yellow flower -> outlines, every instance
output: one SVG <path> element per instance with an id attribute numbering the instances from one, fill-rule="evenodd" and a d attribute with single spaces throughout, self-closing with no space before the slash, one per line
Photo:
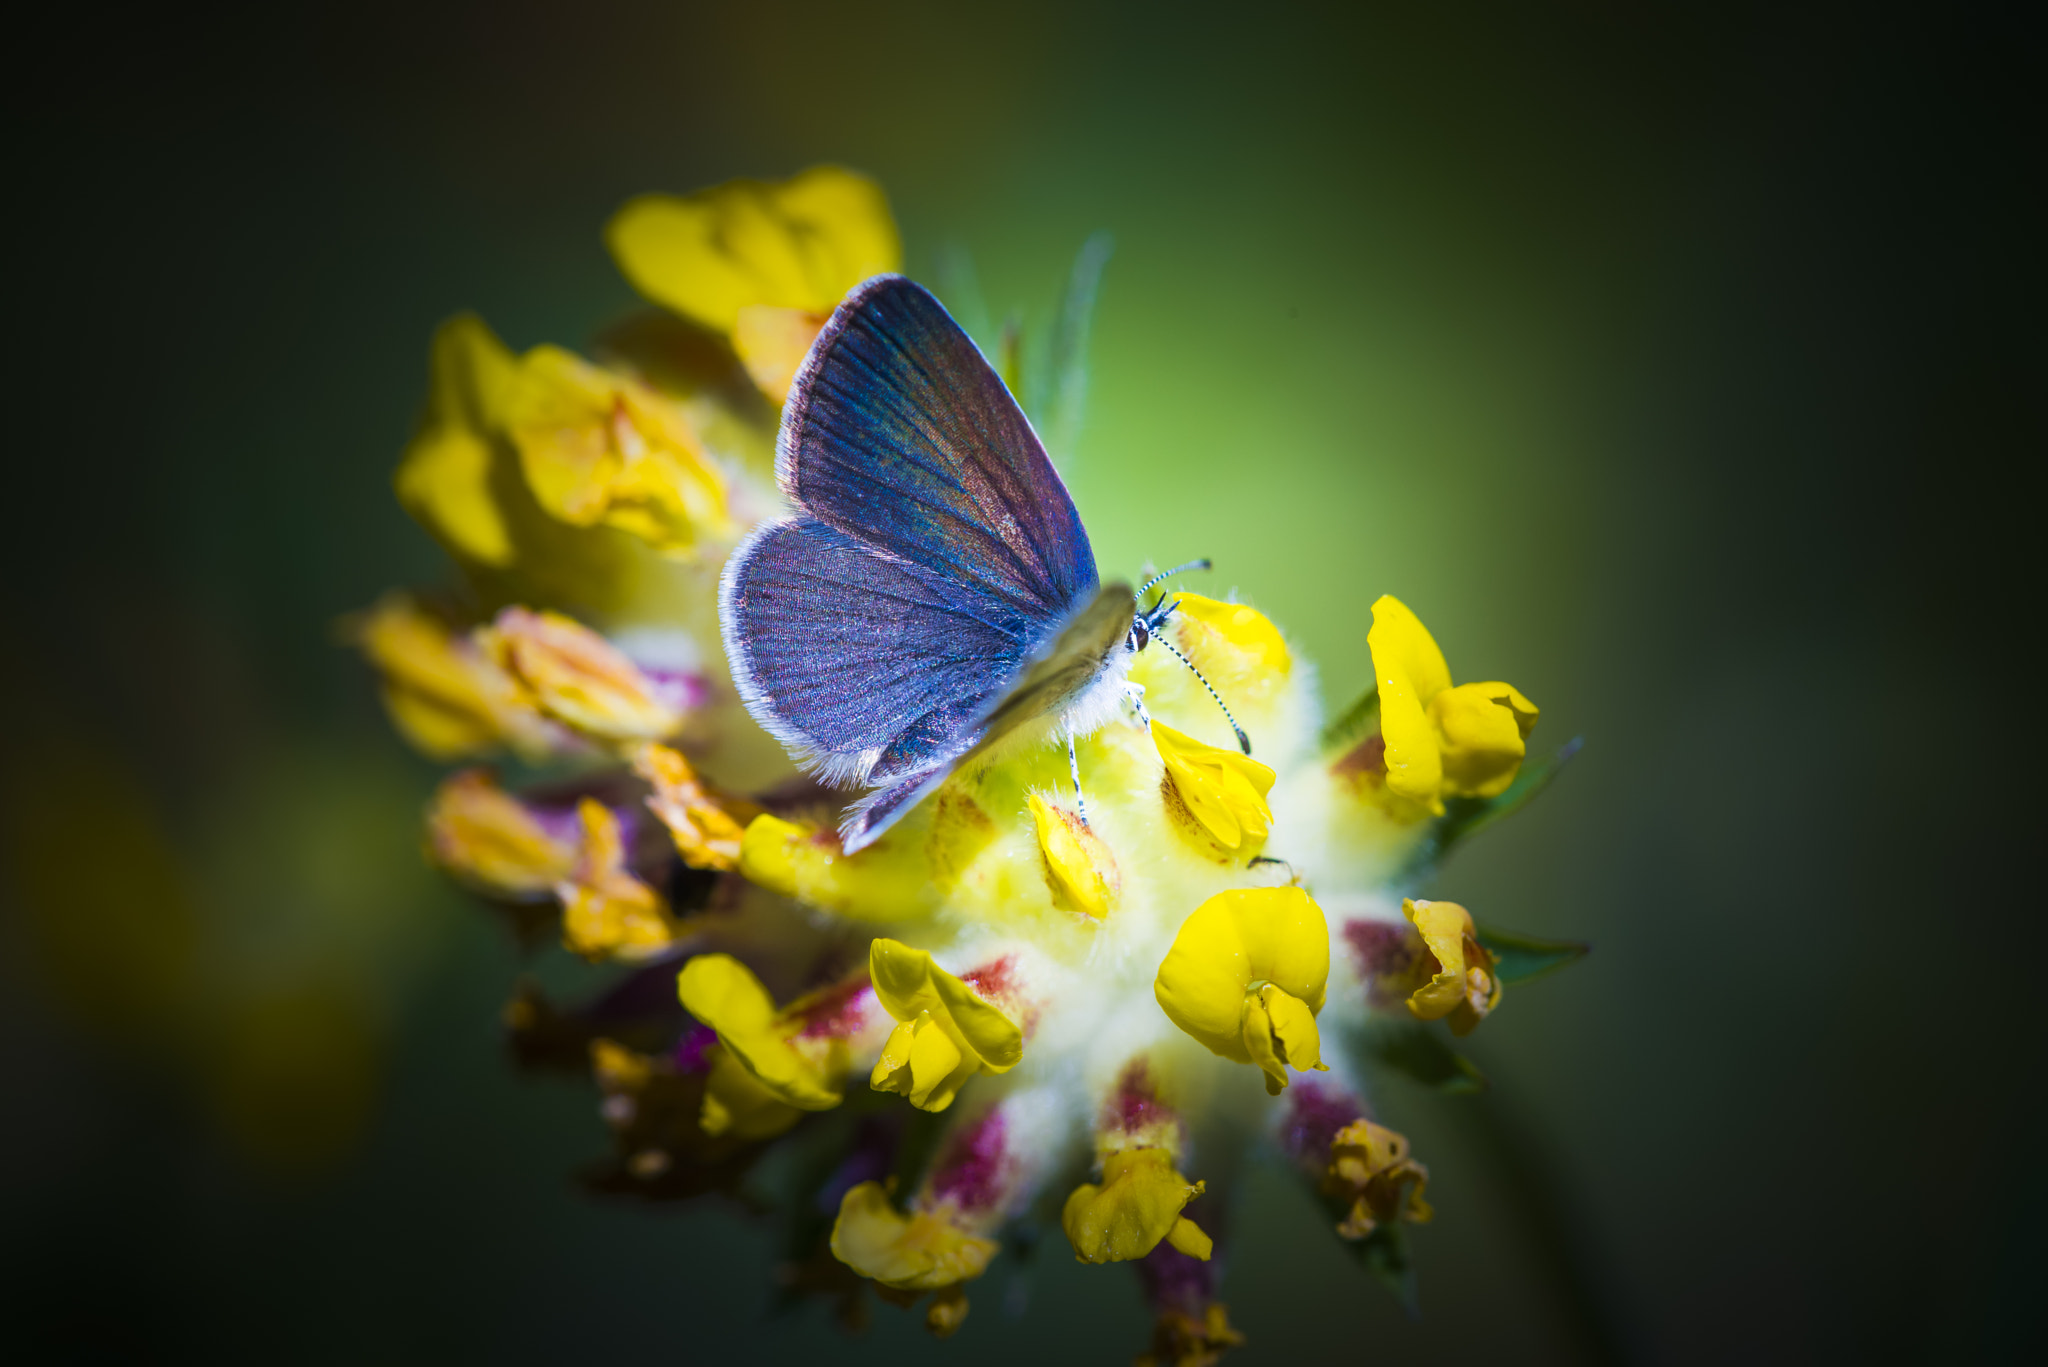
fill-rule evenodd
<path id="1" fill-rule="evenodd" d="M 1216 1054 L 1235 1061 L 1256 1063 L 1266 1075 L 1267 1092 L 1276 1095 L 1287 1085 L 1286 1070 L 1325 1070 L 1314 1016 L 1323 1006 L 1329 965 L 1327 924 L 1319 907 L 1298 887 L 1229 890 L 1210 898 L 1185 920 L 1155 978 L 1155 998 L 1174 1024 Z"/>
<path id="2" fill-rule="evenodd" d="M 1271 830 L 1272 815 L 1265 799 L 1275 783 L 1276 771 L 1235 751 L 1209 746 L 1154 720 L 1150 730 L 1165 768 L 1165 795 L 1184 829 L 1189 829 L 1227 859 L 1249 860 L 1260 853 Z"/>
<path id="3" fill-rule="evenodd" d="M 471 769 L 453 774 L 438 787 L 428 812 L 428 848 L 434 861 L 461 881 L 486 895 L 517 900 L 539 900 L 547 896 L 575 870 L 577 846 L 550 833 L 523 804 L 500 788 L 487 770 Z"/>
<path id="4" fill-rule="evenodd" d="M 1063 1209 L 1062 1223 L 1079 1261 L 1089 1263 L 1132 1260 L 1145 1256 L 1164 1239 L 1182 1252 L 1205 1261 L 1211 1257 L 1213 1241 L 1181 1212 L 1188 1202 L 1205 1190 L 1205 1182 L 1189 1183 L 1175 1168 L 1172 1156 L 1163 1148 L 1130 1148 L 1107 1155 L 1103 1161 L 1103 1184 L 1082 1184 L 1071 1193 Z"/>
<path id="5" fill-rule="evenodd" d="M 735 351 L 758 388 L 778 404 L 785 402 L 794 377 L 829 316 L 830 312 L 752 304 L 740 309 L 732 338 Z"/>
<path id="6" fill-rule="evenodd" d="M 383 699 L 394 722 L 411 743 L 432 758 L 446 760 L 486 753 L 507 745 L 528 758 L 541 758 L 568 739 L 534 707 L 526 690 L 470 638 L 458 635 L 403 593 L 391 593 L 349 623 L 349 632 L 382 677 Z"/>
<path id="7" fill-rule="evenodd" d="M 691 958 L 678 977 L 679 999 L 691 1015 L 717 1032 L 724 1049 L 781 1102 L 805 1110 L 827 1110 L 841 1103 L 847 1051 L 844 1040 L 820 1040 L 815 1047 L 800 1049 L 791 1042 L 804 1023 L 797 1005 L 778 1013 L 772 998 L 751 970 L 728 954 L 708 954 Z"/>
<path id="8" fill-rule="evenodd" d="M 1036 792 L 1026 795 L 1054 906 L 1102 920 L 1115 904 L 1121 884 L 1116 862 L 1110 850 L 1078 816 L 1051 804 Z"/>
<path id="9" fill-rule="evenodd" d="M 1226 1305 L 1212 1301 L 1199 1317 L 1177 1309 L 1165 1309 L 1156 1318 L 1150 1351 L 1136 1358 L 1133 1367 L 1215 1367 L 1226 1349 L 1243 1345 L 1246 1336 L 1229 1325 Z"/>
<path id="10" fill-rule="evenodd" d="M 613 742 L 658 739 L 672 734 L 682 722 L 681 713 L 657 696 L 652 682 L 632 661 L 598 634 L 562 614 L 511 607 L 502 611 L 493 624 L 475 632 L 478 644 L 503 671 L 523 685 L 540 710 L 590 737 Z"/>
<path id="11" fill-rule="evenodd" d="M 1423 1197 L 1428 1177 L 1427 1169 L 1411 1159 L 1408 1139 L 1396 1132 L 1362 1118 L 1349 1123 L 1333 1137 L 1323 1189 L 1347 1210 L 1337 1227 L 1337 1234 L 1349 1240 L 1365 1239 L 1380 1224 L 1398 1220 L 1426 1224 L 1434 1213 Z"/>
<path id="12" fill-rule="evenodd" d="M 582 834 L 575 870 L 556 890 L 563 905 L 563 939 L 565 947 L 591 960 L 638 960 L 656 955 L 673 944 L 682 932 L 661 895 L 626 869 L 622 839 L 616 819 L 603 804 L 592 798 L 584 798 L 577 808 Z"/>
<path id="13" fill-rule="evenodd" d="M 874 921 L 903 921 L 926 914 L 936 897 L 932 871 L 921 850 L 889 837 L 851 856 L 843 855 L 837 835 L 809 822 L 791 822 L 766 814 L 756 817 L 745 829 L 738 867 L 745 878 L 759 886 L 849 918 Z"/>
<path id="14" fill-rule="evenodd" d="M 735 1139 L 752 1140 L 771 1138 L 788 1130 L 803 1116 L 803 1110 L 786 1102 L 723 1046 L 713 1046 L 709 1053 L 712 1062 L 701 1107 L 699 1125 L 705 1134 L 714 1138 L 728 1135 Z"/>
<path id="15" fill-rule="evenodd" d="M 692 868 L 729 871 L 738 867 L 744 832 L 740 817 L 750 818 L 759 811 L 751 803 L 713 797 L 698 780 L 687 760 L 679 752 L 666 746 L 647 743 L 634 752 L 633 767 L 654 789 L 646 804 L 667 827 L 681 857 Z"/>
<path id="16" fill-rule="evenodd" d="M 491 482 L 497 428 L 518 367 L 509 350 L 476 315 L 462 313 L 438 327 L 432 343 L 430 388 L 426 411 L 395 475 L 395 491 L 404 508 L 458 556 L 490 567 L 505 568 L 514 558 L 514 536 Z"/>
<path id="17" fill-rule="evenodd" d="M 678 407 L 639 381 L 603 369 L 558 348 L 543 345 L 525 355 L 505 404 L 504 426 L 518 451 L 526 480 L 541 507 L 557 519 L 577 527 L 612 526 L 642 539 L 658 551 L 686 553 L 703 540 L 731 534 L 724 478 Z"/>
<path id="18" fill-rule="evenodd" d="M 607 225 L 606 240 L 618 265 L 641 294 L 717 332 L 732 335 L 744 309 L 754 305 L 827 314 L 852 287 L 871 276 L 900 268 L 901 244 L 883 191 L 870 179 L 833 166 L 817 166 L 779 184 L 739 179 L 686 196 L 644 195 L 629 201 Z"/>
<path id="19" fill-rule="evenodd" d="M 1386 788 L 1441 815 L 1445 796 L 1496 797 L 1512 783 L 1525 753 L 1525 741 L 1537 721 L 1538 709 L 1510 685 L 1498 682 L 1452 686 L 1448 667 L 1437 644 L 1412 612 L 1392 596 L 1383 596 L 1373 604 L 1374 624 L 1368 635 L 1378 689 Z"/>
<path id="20" fill-rule="evenodd" d="M 1426 1021 L 1448 1017 L 1454 1035 L 1467 1035 L 1501 1001 L 1505 986 L 1494 972 L 1493 956 L 1477 939 L 1474 923 L 1467 909 L 1452 902 L 1405 899 L 1402 912 L 1421 935 L 1430 957 L 1422 966 L 1431 979 L 1408 998 L 1408 1007 L 1415 1016 Z"/>
<path id="21" fill-rule="evenodd" d="M 937 966 L 930 954 L 887 938 L 877 938 L 870 946 L 870 975 L 879 1003 L 900 1023 L 890 1035 L 870 1079 L 875 1090 L 902 1092 L 919 1108 L 935 1112 L 947 1109 L 966 1080 L 979 1071 L 1006 1072 L 1022 1059 L 1022 1035 L 1017 1025 L 999 1010 L 981 999 L 966 983 Z"/>
<path id="22" fill-rule="evenodd" d="M 977 1235 L 952 1220 L 950 1210 L 898 1212 L 881 1183 L 869 1180 L 850 1189 L 844 1197 L 829 1241 L 833 1255 L 862 1275 L 890 1288 L 906 1291 L 939 1290 L 981 1276 L 1000 1246 L 994 1241 Z"/>

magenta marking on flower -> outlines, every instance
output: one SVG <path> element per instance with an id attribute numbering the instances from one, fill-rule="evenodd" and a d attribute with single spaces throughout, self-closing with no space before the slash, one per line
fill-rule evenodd
<path id="1" fill-rule="evenodd" d="M 950 1201 L 966 1209 L 979 1210 L 995 1207 L 1002 1198 L 1008 1164 L 1005 1144 L 1006 1124 L 1000 1110 L 996 1108 L 952 1136 L 932 1179 L 933 1194 L 941 1201 Z"/>
<path id="2" fill-rule="evenodd" d="M 1279 1135 L 1283 1150 L 1296 1161 L 1319 1172 L 1329 1161 L 1331 1141 L 1342 1128 L 1363 1116 L 1363 1105 L 1342 1087 L 1319 1078 L 1302 1077 L 1287 1090 L 1288 1110 Z"/>
<path id="3" fill-rule="evenodd" d="M 799 1038 L 832 1038 L 849 1036 L 859 1030 L 867 1011 L 867 1002 L 872 996 L 872 986 L 865 981 L 854 980 L 829 989 L 805 1009 Z"/>
<path id="4" fill-rule="evenodd" d="M 1172 1310 L 1200 1319 L 1215 1296 L 1216 1263 L 1195 1258 L 1163 1241 L 1136 1263 L 1148 1299 L 1157 1310 Z M 1209 1212 L 1197 1208 L 1210 1204 L 1199 1197 L 1183 1213 L 1211 1232 L 1217 1228 Z"/>
<path id="5" fill-rule="evenodd" d="M 1385 755 L 1386 746 L 1384 736 L 1376 732 L 1344 755 L 1333 767 L 1333 772 L 1339 776 L 1355 779 L 1371 775 L 1382 775 L 1386 772 Z"/>
<path id="6" fill-rule="evenodd" d="M 1161 1122 L 1177 1122 L 1177 1114 L 1159 1101 L 1154 1091 L 1146 1059 L 1139 1058 L 1131 1061 L 1120 1076 L 1115 1090 L 1104 1108 L 1100 1127 L 1106 1131 L 1134 1132 Z"/>
<path id="7" fill-rule="evenodd" d="M 963 973 L 960 979 L 985 999 L 1013 996 L 1017 985 L 1015 981 L 1016 955 L 1004 954 L 990 963 Z"/>
<path id="8" fill-rule="evenodd" d="M 1400 979 L 1410 972 L 1419 956 L 1426 952 L 1415 932 L 1407 924 L 1367 919 L 1355 919 L 1344 922 L 1340 931 L 1356 955 L 1361 976 L 1371 985 L 1382 979 Z"/>
<path id="9" fill-rule="evenodd" d="M 710 689 L 703 675 L 691 671 L 640 664 L 639 668 L 649 684 L 652 696 L 664 706 L 674 711 L 688 713 L 705 705 L 710 700 Z"/>
<path id="10" fill-rule="evenodd" d="M 677 1043 L 671 1057 L 677 1072 L 687 1075 L 709 1073 L 711 1066 L 707 1053 L 718 1041 L 716 1031 L 703 1024 L 693 1023 Z"/>

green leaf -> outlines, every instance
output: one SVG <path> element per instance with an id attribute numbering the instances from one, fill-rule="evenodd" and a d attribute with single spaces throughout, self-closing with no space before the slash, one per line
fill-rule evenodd
<path id="1" fill-rule="evenodd" d="M 1324 728 L 1320 736 L 1322 753 L 1327 757 L 1333 757 L 1350 749 L 1378 728 L 1379 706 L 1377 686 L 1371 687 Z"/>
<path id="2" fill-rule="evenodd" d="M 1370 1274 L 1393 1294 L 1412 1319 L 1420 1316 L 1418 1276 L 1408 1245 L 1405 1230 L 1398 1222 L 1380 1225 L 1364 1239 L 1346 1242 L 1353 1255 Z"/>
<path id="3" fill-rule="evenodd" d="M 1361 1042 L 1365 1051 L 1377 1062 L 1431 1088 L 1454 1094 L 1477 1093 L 1487 1086 L 1485 1077 L 1471 1060 L 1453 1050 L 1437 1031 L 1418 1021 L 1378 1022 L 1366 1028 Z"/>
<path id="4" fill-rule="evenodd" d="M 1505 983 L 1513 984 L 1533 980 L 1576 961 L 1591 951 L 1591 945 L 1583 942 L 1542 939 L 1490 926 L 1476 926 L 1477 939 L 1494 957 L 1497 976 Z"/>
<path id="5" fill-rule="evenodd" d="M 1575 736 L 1548 759 L 1524 762 L 1515 780 L 1500 794 L 1491 798 L 1452 798 L 1445 802 L 1446 813 L 1434 821 L 1428 835 L 1419 843 L 1404 872 L 1408 878 L 1418 877 L 1443 860 L 1457 845 L 1488 826 L 1514 813 L 1546 789 L 1568 762 L 1581 750 L 1584 739 Z"/>
<path id="6" fill-rule="evenodd" d="M 1114 246 L 1107 232 L 1097 232 L 1083 243 L 1073 263 L 1062 303 L 1049 336 L 1043 370 L 1027 378 L 1028 410 L 1036 421 L 1050 456 L 1063 470 L 1071 464 L 1078 439 L 1086 393 L 1086 362 L 1092 322 L 1102 274 Z"/>

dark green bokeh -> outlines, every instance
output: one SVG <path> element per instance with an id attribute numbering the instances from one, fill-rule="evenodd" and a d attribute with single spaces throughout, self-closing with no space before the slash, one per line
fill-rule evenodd
<path id="1" fill-rule="evenodd" d="M 5 1337 L 38 1358 L 527 1361 L 817 1356 L 895 1362 L 1123 1361 L 1146 1328 L 1129 1280 L 1041 1251 L 1026 1319 L 1006 1320 L 1001 1265 L 950 1345 L 884 1309 L 866 1339 L 839 1340 L 819 1313 L 764 1327 L 766 1240 L 728 1211 L 653 1214 L 587 1202 L 570 1175 L 605 1142 L 587 1091 L 513 1076 L 495 1022 L 517 958 L 496 927 L 417 870 L 409 817 L 432 773 L 402 753 L 330 623 L 391 584 L 438 579 L 440 558 L 391 501 L 388 474 L 423 391 L 426 335 L 442 316 L 475 307 L 515 345 L 580 342 L 631 302 L 597 235 L 624 196 L 843 160 L 889 186 L 920 275 L 952 244 L 971 250 L 991 304 L 1042 315 L 1086 234 L 1114 232 L 1074 490 L 1106 571 L 1206 554 L 1316 660 L 1333 704 L 1367 679 L 1367 604 L 1394 591 L 1434 628 L 1459 678 L 1509 678 L 1545 708 L 1538 738 L 1589 746 L 1541 803 L 1461 850 L 1437 887 L 1505 928 L 1597 944 L 1572 970 L 1517 989 L 1472 1045 L 1495 1089 L 1484 1098 L 1384 1097 L 1432 1169 L 1438 1223 L 1417 1233 L 1425 1316 L 1414 1324 L 1361 1276 L 1284 1181 L 1252 1184 L 1225 1293 L 1251 1344 L 1236 1361 L 1987 1361 L 2025 1353 L 2043 1213 L 2037 894 L 2021 881 L 2031 700 L 2019 673 L 2039 609 L 2017 610 L 2042 441 L 2039 222 L 2025 206 L 2038 48 L 1956 21 L 1467 5 L 1414 13 L 753 5 L 720 10 L 609 3 L 342 7 L 81 28 L 17 100 L 16 380 L 4 623 L 15 750 L 89 740 L 133 769 L 178 846 L 240 883 L 237 906 L 340 888 L 389 934 L 383 1093 L 354 1158 L 314 1176 L 250 1165 L 179 1073 L 76 1004 L 8 903 L 3 971 Z M 220 833 L 195 813 L 276 809 L 355 832 L 334 870 L 254 822 Z"/>

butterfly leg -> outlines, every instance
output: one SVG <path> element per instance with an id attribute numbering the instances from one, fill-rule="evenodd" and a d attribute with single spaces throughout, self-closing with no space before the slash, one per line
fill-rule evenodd
<path id="1" fill-rule="evenodd" d="M 1070 731 L 1067 737 L 1067 746 L 1071 778 L 1076 796 L 1077 812 L 1084 826 L 1089 825 L 1088 821 L 1085 798 L 1081 787 L 1077 754 L 1074 737 Z"/>
<path id="2" fill-rule="evenodd" d="M 1138 725 L 1149 729 L 1152 720 L 1144 703 L 1145 686 L 1141 684 L 1127 679 L 1123 685 L 1127 700 L 1133 709 Z"/>

